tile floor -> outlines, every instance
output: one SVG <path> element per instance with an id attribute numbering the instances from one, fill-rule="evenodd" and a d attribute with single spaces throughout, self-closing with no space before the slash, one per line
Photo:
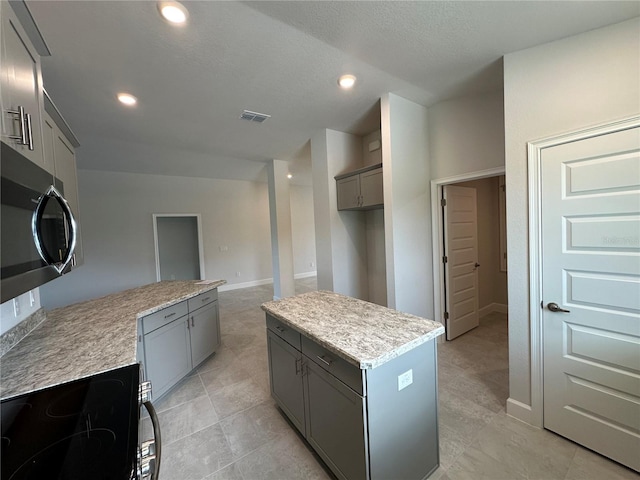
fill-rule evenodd
<path id="1" fill-rule="evenodd" d="M 269 391 L 264 314 L 258 305 L 272 298 L 272 285 L 219 293 L 222 345 L 220 350 L 156 404 L 162 430 L 163 449 L 160 480 L 308 480 L 333 478 L 283 417 L 271 399 Z M 507 480 L 528 479 L 551 480 L 609 480 L 638 479 L 637 474 L 552 433 L 532 427 L 506 416 L 504 407 L 508 394 L 507 315 L 492 314 L 483 318 L 479 327 L 455 340 L 438 345 L 439 377 L 440 467 L 429 480 Z M 315 277 L 296 281 L 296 293 L 315 289 Z M 149 422 L 146 418 L 142 426 L 149 436 Z"/>

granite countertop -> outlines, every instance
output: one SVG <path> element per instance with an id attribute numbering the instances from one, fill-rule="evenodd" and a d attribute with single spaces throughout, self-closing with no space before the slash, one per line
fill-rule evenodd
<path id="1" fill-rule="evenodd" d="M 92 375 L 131 364 L 136 363 L 137 333 L 137 319 L 225 284 L 223 279 L 204 284 L 197 284 L 201 281 L 165 281 L 151 284 L 46 312 L 46 319 L 0 359 L 0 397 L 5 398 Z"/>
<path id="2" fill-rule="evenodd" d="M 361 369 L 372 369 L 444 333 L 444 326 L 440 323 L 353 298 L 327 291 L 317 291 L 265 303 L 261 306 L 264 311 Z"/>

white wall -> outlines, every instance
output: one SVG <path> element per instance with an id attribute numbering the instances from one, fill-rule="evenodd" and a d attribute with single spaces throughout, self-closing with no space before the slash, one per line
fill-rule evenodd
<path id="1" fill-rule="evenodd" d="M 338 211 L 335 176 L 362 167 L 362 138 L 357 136 L 332 130 L 323 130 L 312 137 L 311 142 L 314 195 L 314 205 L 318 274 L 318 289 L 324 289 L 366 300 L 368 296 L 366 225 L 365 217 L 358 211 Z"/>
<path id="2" fill-rule="evenodd" d="M 381 98 L 381 119 L 384 190 L 384 204 L 385 252 L 388 307 L 428 318 L 433 318 L 433 303 L 430 198 L 430 172 L 427 125 L 427 108 L 393 94 L 387 94 Z"/>
<path id="3" fill-rule="evenodd" d="M 509 412 L 526 420 L 527 408 L 531 402 L 529 290 L 527 154 L 526 149 L 527 142 L 631 116 L 640 112 L 640 19 L 635 19 L 508 55 L 504 58 L 505 151 L 506 155 L 509 310 L 510 399 Z"/>
<path id="4" fill-rule="evenodd" d="M 225 279 L 231 284 L 264 280 L 272 277 L 268 195 L 267 183 L 227 180 L 78 170 L 78 178 L 82 217 L 85 263 L 81 268 L 40 287 L 42 305 L 48 309 L 152 282 L 156 280 L 152 220 L 152 213 L 201 213 L 202 219 L 206 279 Z M 227 251 L 220 251 L 220 246 L 228 247 Z"/>
<path id="5" fill-rule="evenodd" d="M 316 271 L 316 259 L 315 232 L 313 206 L 313 191 L 311 187 L 304 186 L 290 185 L 290 192 L 291 217 L 294 265 L 294 272 L 298 275 L 308 273 L 312 273 Z"/>
<path id="6" fill-rule="evenodd" d="M 440 179 L 504 166 L 504 129 L 503 96 L 502 91 L 486 94 L 467 96 L 438 103 L 428 109 L 429 137 L 429 155 L 431 167 L 431 179 Z"/>
<path id="7" fill-rule="evenodd" d="M 39 288 L 37 288 L 16 297 L 19 304 L 19 312 L 16 313 L 14 306 L 14 299 L 7 301 L 0 305 L 0 335 L 3 334 L 21 322 L 41 308 Z M 33 298 L 33 305 L 31 305 L 31 298 Z"/>

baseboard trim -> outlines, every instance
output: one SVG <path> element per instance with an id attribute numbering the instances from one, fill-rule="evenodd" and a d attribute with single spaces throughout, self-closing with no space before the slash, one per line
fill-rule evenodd
<path id="1" fill-rule="evenodd" d="M 317 271 L 309 271 L 311 272 L 307 272 L 296 274 L 294 275 L 294 279 L 301 279 L 306 278 L 313 277 L 317 276 Z"/>
<path id="2" fill-rule="evenodd" d="M 489 314 L 494 312 L 508 314 L 508 305 L 497 303 L 494 302 L 486 306 L 479 309 L 479 317 L 481 318 Z"/>
<path id="3" fill-rule="evenodd" d="M 218 288 L 218 291 L 221 292 L 239 289 L 271 284 L 273 283 L 273 278 L 267 278 L 265 279 L 257 280 L 239 283 L 226 284 Z M 313 277 L 317 275 L 316 270 L 311 272 L 307 272 L 296 274 L 294 275 L 294 279 L 301 279 L 306 278 Z"/>
<path id="4" fill-rule="evenodd" d="M 507 398 L 506 413 L 510 416 L 527 424 L 542 427 L 533 423 L 532 422 L 532 410 L 531 406 L 511 398 Z"/>
<path id="5" fill-rule="evenodd" d="M 272 278 L 267 279 L 257 280 L 253 281 L 238 283 L 230 284 L 226 284 L 218 288 L 218 291 L 221 292 L 239 289 L 252 287 L 264 285 L 274 283 Z"/>

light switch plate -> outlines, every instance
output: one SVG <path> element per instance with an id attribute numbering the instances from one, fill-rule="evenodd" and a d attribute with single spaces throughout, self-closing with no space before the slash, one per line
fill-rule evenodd
<path id="1" fill-rule="evenodd" d="M 398 391 L 400 391 L 407 387 L 413 383 L 413 374 L 412 369 L 409 369 L 409 370 L 405 372 L 398 376 Z"/>

